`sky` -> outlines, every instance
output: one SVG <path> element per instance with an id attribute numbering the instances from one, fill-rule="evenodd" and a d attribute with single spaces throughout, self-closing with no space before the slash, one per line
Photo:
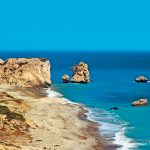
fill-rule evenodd
<path id="1" fill-rule="evenodd" d="M 140 50 L 138 51 L 146 50 L 150 50 L 150 0 L 52 0 L 5 0 L 0 2 L 0 50 L 100 50 L 130 50 Z"/>

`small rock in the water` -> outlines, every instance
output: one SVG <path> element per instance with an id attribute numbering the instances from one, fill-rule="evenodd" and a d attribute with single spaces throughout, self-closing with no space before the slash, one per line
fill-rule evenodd
<path id="1" fill-rule="evenodd" d="M 137 101 L 135 101 L 130 105 L 133 106 L 144 106 L 148 105 L 148 100 L 146 99 L 141 99 Z"/>
<path id="2" fill-rule="evenodd" d="M 147 77 L 143 76 L 138 76 L 137 78 L 136 76 L 135 82 L 145 82 L 143 83 L 147 82 L 148 82 L 148 81 Z"/>
<path id="3" fill-rule="evenodd" d="M 111 110 L 118 110 L 120 108 L 116 107 L 112 107 L 112 108 L 109 109 Z"/>
<path id="4" fill-rule="evenodd" d="M 62 76 L 63 83 L 69 83 L 70 81 L 70 77 L 66 74 Z"/>

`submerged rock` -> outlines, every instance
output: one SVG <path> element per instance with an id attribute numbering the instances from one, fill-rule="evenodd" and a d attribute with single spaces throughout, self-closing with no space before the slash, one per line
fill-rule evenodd
<path id="1" fill-rule="evenodd" d="M 119 108 L 117 107 L 114 107 L 110 108 L 110 110 L 119 110 Z"/>
<path id="2" fill-rule="evenodd" d="M 86 63 L 82 62 L 81 62 L 77 65 L 72 67 L 73 75 L 71 79 L 71 82 L 76 83 L 86 83 L 90 82 L 90 75 L 89 71 L 88 66 Z"/>
<path id="3" fill-rule="evenodd" d="M 135 81 L 138 82 L 148 82 L 148 81 L 147 77 L 143 76 L 140 76 L 136 77 Z"/>
<path id="4" fill-rule="evenodd" d="M 130 105 L 135 106 L 144 106 L 148 105 L 148 100 L 146 99 L 139 99 L 141 100 L 135 101 Z"/>
<path id="5" fill-rule="evenodd" d="M 65 74 L 65 75 L 62 76 L 63 83 L 69 83 L 70 81 L 70 77 L 69 76 Z"/>
<path id="6" fill-rule="evenodd" d="M 8 84 L 17 86 L 22 87 L 28 87 L 39 86 L 43 86 L 43 87 L 51 84 L 50 77 L 50 64 L 48 60 L 47 59 L 33 58 L 28 59 L 26 58 L 10 58 L 12 59 L 5 60 L 3 64 L 1 65 L 0 66 L 0 84 Z"/>

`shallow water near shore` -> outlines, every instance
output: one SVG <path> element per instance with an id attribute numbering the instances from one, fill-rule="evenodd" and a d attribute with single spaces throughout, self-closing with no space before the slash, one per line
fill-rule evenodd
<path id="1" fill-rule="evenodd" d="M 149 90 L 150 92 L 150 83 L 135 83 L 134 80 L 137 75 L 144 75 L 150 78 L 150 53 L 123 53 L 113 52 L 107 53 L 89 52 L 85 53 L 75 52 L 36 52 L 38 53 L 24 52 L 19 53 L 15 52 L 8 54 L 5 53 L 1 54 L 2 58 L 17 57 L 48 57 L 52 65 L 52 69 L 51 70 L 53 86 L 52 87 L 55 92 L 53 92 L 49 95 L 54 96 L 62 96 L 73 102 L 84 104 L 89 111 L 88 118 L 100 123 L 100 127 L 99 129 L 101 133 L 105 138 L 114 143 L 122 145 L 120 149 L 125 150 L 131 149 L 140 150 L 150 150 L 150 135 L 149 131 L 150 121 L 149 115 L 150 107 L 131 107 L 131 102 L 140 98 L 145 98 L 150 99 Z M 88 84 L 65 84 L 61 83 L 61 77 L 63 74 L 67 74 L 71 75 L 71 66 L 81 61 L 84 61 L 88 63 L 90 69 L 92 82 Z M 110 111 L 110 107 L 118 107 L 119 110 Z"/>

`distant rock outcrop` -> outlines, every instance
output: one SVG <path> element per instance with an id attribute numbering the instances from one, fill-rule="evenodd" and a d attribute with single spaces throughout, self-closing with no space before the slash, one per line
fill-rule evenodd
<path id="1" fill-rule="evenodd" d="M 136 77 L 135 81 L 138 82 L 148 82 L 148 81 L 147 77 L 143 76 L 140 76 Z"/>
<path id="2" fill-rule="evenodd" d="M 9 59 L 4 61 L 0 61 L 0 84 L 8 84 L 17 86 L 22 87 L 26 87 L 41 86 L 45 87 L 45 85 L 51 84 L 50 77 L 50 64 L 48 60 L 47 59 L 33 58 L 27 59 L 29 58 L 11 58 Z"/>
<path id="3" fill-rule="evenodd" d="M 72 67 L 73 75 L 71 79 L 71 82 L 76 83 L 86 83 L 90 82 L 90 76 L 88 66 L 86 63 L 82 62 L 81 62 L 77 65 Z"/>
<path id="4" fill-rule="evenodd" d="M 141 100 L 135 101 L 130 105 L 135 106 L 144 106 L 148 105 L 148 100 L 146 99 L 139 99 Z"/>
<path id="5" fill-rule="evenodd" d="M 70 81 L 70 77 L 69 76 L 65 74 L 65 75 L 62 76 L 63 83 L 69 83 Z"/>

